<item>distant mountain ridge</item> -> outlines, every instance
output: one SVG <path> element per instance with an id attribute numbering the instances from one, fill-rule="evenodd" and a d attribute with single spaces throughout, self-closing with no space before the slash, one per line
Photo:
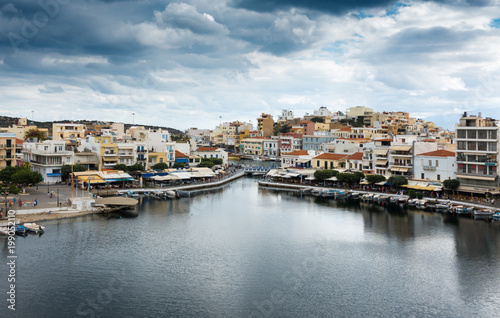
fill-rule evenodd
<path id="1" fill-rule="evenodd" d="M 113 122 L 104 122 L 93 120 L 65 120 L 51 121 L 45 122 L 33 121 L 28 119 L 28 125 L 35 125 L 40 128 L 47 128 L 50 132 L 52 129 L 52 123 L 71 123 L 89 125 L 93 125 L 105 123 L 115 123 Z M 184 134 L 180 130 L 168 127 L 157 126 L 138 124 L 133 124 L 135 125 L 124 123 L 125 130 L 126 130 L 133 126 L 143 126 L 147 129 L 162 129 L 167 130 L 170 134 L 177 135 Z M 9 127 L 17 123 L 19 118 L 15 117 L 4 116 L 0 116 L 0 127 Z"/>

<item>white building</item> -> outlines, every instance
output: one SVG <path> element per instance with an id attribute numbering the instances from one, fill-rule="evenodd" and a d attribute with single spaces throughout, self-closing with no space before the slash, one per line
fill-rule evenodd
<path id="1" fill-rule="evenodd" d="M 270 138 L 272 139 L 265 139 L 263 145 L 263 154 L 266 156 L 275 156 L 275 157 L 279 156 L 278 137 L 276 136 L 274 136 Z"/>
<path id="2" fill-rule="evenodd" d="M 282 115 L 278 116 L 278 122 L 284 122 L 289 120 L 293 120 L 294 119 L 294 115 L 293 111 L 288 111 L 290 110 L 283 109 L 281 114 Z"/>
<path id="3" fill-rule="evenodd" d="M 209 147 L 200 147 L 193 152 L 193 155 L 199 156 L 202 158 L 218 158 L 223 159 L 223 166 L 227 166 L 228 162 L 228 154 L 225 150 L 221 148 Z"/>
<path id="4" fill-rule="evenodd" d="M 431 180 L 435 180 L 440 181 L 448 179 L 456 179 L 456 161 L 455 152 L 444 150 L 438 150 L 415 155 L 414 170 L 414 179 Z"/>
<path id="5" fill-rule="evenodd" d="M 457 166 L 456 175 L 460 183 L 459 191 L 483 194 L 486 192 L 493 194 L 499 194 L 498 163 L 498 159 L 500 155 L 499 138 L 499 130 L 498 121 L 490 118 L 483 119 L 480 114 L 476 116 L 464 114 L 460 119 L 460 123 L 456 127 L 456 155 Z"/>
<path id="6" fill-rule="evenodd" d="M 24 162 L 30 162 L 33 171 L 41 172 L 44 181 L 45 182 L 53 183 L 61 181 L 61 170 L 63 165 L 66 164 L 70 165 L 73 164 L 73 156 L 74 152 L 65 150 L 65 140 L 45 140 L 47 141 L 32 143 L 23 143 L 23 156 Z"/>

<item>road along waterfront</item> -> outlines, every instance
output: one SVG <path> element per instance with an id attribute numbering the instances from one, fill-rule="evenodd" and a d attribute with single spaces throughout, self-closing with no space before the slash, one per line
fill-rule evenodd
<path id="1" fill-rule="evenodd" d="M 17 239 L 16 314 L 25 316 L 48 317 L 200 317 L 400 317 L 414 316 L 437 317 L 494 317 L 500 308 L 500 222 L 484 222 L 417 211 L 388 210 L 379 206 L 289 195 L 285 192 L 259 188 L 257 178 L 241 178 L 218 189 L 197 191 L 198 195 L 172 200 L 141 198 L 137 208 L 139 216 L 132 219 L 109 219 L 92 215 L 77 219 L 45 221 L 45 235 Z M 5 303 L 0 312 L 1 317 L 8 315 Z M 2 258 L 6 260 L 6 249 L 2 249 Z M 4 263 L 0 272 L 7 272 Z"/>

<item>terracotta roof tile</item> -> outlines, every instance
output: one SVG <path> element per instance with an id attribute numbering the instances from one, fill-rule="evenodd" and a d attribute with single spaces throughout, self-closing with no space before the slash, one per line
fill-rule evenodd
<path id="1" fill-rule="evenodd" d="M 345 158 L 349 156 L 348 155 L 342 154 L 326 153 L 322 153 L 324 154 L 319 155 L 313 158 L 315 159 L 319 159 L 334 160 L 340 160 Z"/>
<path id="2" fill-rule="evenodd" d="M 418 154 L 418 156 L 426 156 L 445 157 L 455 157 L 455 152 L 444 150 L 438 150 L 434 151 L 425 153 Z"/>

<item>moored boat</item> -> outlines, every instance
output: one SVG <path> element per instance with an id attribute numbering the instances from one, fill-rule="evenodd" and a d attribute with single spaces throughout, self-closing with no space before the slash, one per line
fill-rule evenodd
<path id="1" fill-rule="evenodd" d="M 24 223 L 23 225 L 27 230 L 28 232 L 38 234 L 43 234 L 44 232 L 44 227 L 35 223 Z"/>
<path id="2" fill-rule="evenodd" d="M 15 234 L 19 236 L 27 236 L 27 228 L 21 225 L 17 225 L 15 229 Z"/>
<path id="3" fill-rule="evenodd" d="M 486 209 L 477 209 L 473 211 L 474 216 L 492 216 L 493 216 L 494 212 L 492 210 Z"/>
<path id="4" fill-rule="evenodd" d="M 496 220 L 500 220 L 500 212 L 497 212 L 493 214 L 492 217 Z"/>

